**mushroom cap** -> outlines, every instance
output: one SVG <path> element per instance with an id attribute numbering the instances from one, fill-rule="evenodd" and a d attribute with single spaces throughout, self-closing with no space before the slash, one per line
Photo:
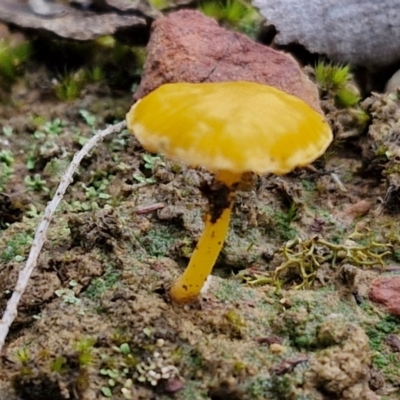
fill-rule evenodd
<path id="1" fill-rule="evenodd" d="M 145 149 L 151 152 L 164 154 L 168 158 L 179 160 L 192 166 L 201 166 L 213 171 L 224 170 L 238 173 L 245 172 L 285 174 L 297 167 L 307 165 L 323 154 L 332 140 L 332 132 L 324 117 L 298 98 L 273 87 L 256 83 L 235 81 L 231 82 L 197 83 L 174 83 L 162 85 L 133 105 L 127 116 L 128 127 L 135 135 Z"/>

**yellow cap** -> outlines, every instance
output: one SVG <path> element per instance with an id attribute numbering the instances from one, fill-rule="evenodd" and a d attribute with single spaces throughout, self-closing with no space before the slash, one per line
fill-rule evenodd
<path id="1" fill-rule="evenodd" d="M 332 132 L 324 117 L 298 98 L 273 87 L 256 83 L 239 81 L 233 82 L 199 83 L 174 83 L 162 85 L 133 105 L 127 116 L 128 127 L 133 132 L 144 148 L 151 152 L 164 154 L 168 158 L 179 160 L 191 166 L 202 166 L 212 171 L 221 170 L 236 172 L 254 172 L 260 174 L 270 173 L 281 174 L 288 173 L 296 167 L 307 165 L 323 154 L 332 140 Z"/>

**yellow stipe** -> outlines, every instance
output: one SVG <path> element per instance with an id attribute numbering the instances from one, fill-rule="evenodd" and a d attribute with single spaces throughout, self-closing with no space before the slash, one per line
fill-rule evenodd
<path id="1" fill-rule="evenodd" d="M 233 190 L 234 190 L 234 188 L 232 189 L 232 185 L 239 183 L 240 183 L 243 173 L 242 172 L 238 173 L 224 170 L 220 170 L 215 173 L 214 181 L 222 182 L 223 183 L 227 186 Z M 234 193 L 232 193 L 233 197 Z"/>
<path id="2" fill-rule="evenodd" d="M 222 211 L 221 215 L 215 222 L 211 222 L 211 215 L 207 213 L 203 232 L 194 251 L 188 266 L 183 274 L 173 285 L 170 291 L 170 295 L 173 300 L 179 303 L 187 303 L 196 300 L 205 282 L 210 274 L 217 259 L 226 237 L 228 231 L 232 205 L 234 197 L 234 188 L 228 196 L 228 207 Z M 239 183 L 241 178 L 241 174 L 233 173 L 226 171 L 219 171 L 216 175 L 215 180 L 219 181 L 231 188 L 235 183 Z"/>
<path id="3" fill-rule="evenodd" d="M 231 212 L 231 206 L 224 210 L 220 218 L 214 223 L 211 222 L 211 216 L 207 214 L 203 233 L 194 251 L 188 266 L 183 274 L 173 285 L 170 291 L 170 297 L 175 301 L 179 303 L 187 303 L 196 300 L 206 280 L 210 274 L 222 247 L 228 230 Z"/>

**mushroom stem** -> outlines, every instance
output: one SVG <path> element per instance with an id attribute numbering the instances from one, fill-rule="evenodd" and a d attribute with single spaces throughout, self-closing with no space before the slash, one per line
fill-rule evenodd
<path id="1" fill-rule="evenodd" d="M 187 268 L 178 280 L 174 282 L 170 290 L 170 297 L 175 301 L 179 303 L 187 303 L 197 299 L 203 286 L 211 272 L 223 245 L 228 231 L 232 206 L 236 188 L 241 178 L 242 173 L 236 173 L 225 171 L 219 171 L 216 176 L 214 182 L 217 182 L 218 189 L 209 196 L 209 207 L 205 219 L 205 224 L 203 232 L 197 244 Z"/>

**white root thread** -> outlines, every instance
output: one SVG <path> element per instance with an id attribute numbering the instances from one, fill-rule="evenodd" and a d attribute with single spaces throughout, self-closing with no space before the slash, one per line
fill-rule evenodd
<path id="1" fill-rule="evenodd" d="M 48 228 L 54 214 L 68 187 L 73 180 L 73 176 L 80 164 L 83 158 L 101 141 L 107 136 L 114 133 L 118 133 L 126 127 L 126 121 L 110 126 L 103 130 L 96 133 L 82 148 L 74 157 L 62 178 L 53 198 L 47 205 L 41 221 L 36 231 L 34 239 L 28 258 L 24 267 L 19 273 L 18 279 L 13 293 L 7 304 L 6 309 L 0 322 L 0 354 L 11 325 L 17 315 L 17 308 L 20 300 L 25 291 L 32 273 L 35 267 L 42 248 L 45 241 Z"/>

